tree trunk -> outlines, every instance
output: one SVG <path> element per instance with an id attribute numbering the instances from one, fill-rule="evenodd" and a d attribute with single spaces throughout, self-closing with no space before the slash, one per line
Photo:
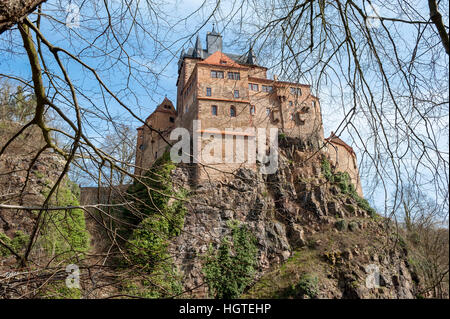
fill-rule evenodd
<path id="1" fill-rule="evenodd" d="M 38 5 L 46 1 L 47 0 L 2 0 L 0 3 L 0 34 L 13 26 L 19 22 L 30 13 L 33 12 Z"/>

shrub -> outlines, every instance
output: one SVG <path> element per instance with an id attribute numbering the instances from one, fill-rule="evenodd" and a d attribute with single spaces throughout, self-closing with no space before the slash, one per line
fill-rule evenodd
<path id="1" fill-rule="evenodd" d="M 38 243 L 49 253 L 51 257 L 59 256 L 57 259 L 83 254 L 89 249 L 89 236 L 86 227 L 84 213 L 82 209 L 70 209 L 66 210 L 49 211 L 45 216 L 42 228 L 42 235 Z M 79 202 L 76 194 L 80 193 L 77 185 L 67 180 L 61 184 L 52 198 L 51 203 L 58 206 L 79 206 Z M 48 194 L 48 190 L 44 190 L 44 195 Z"/>
<path id="2" fill-rule="evenodd" d="M 182 290 L 181 280 L 174 269 L 173 264 L 168 252 L 168 246 L 171 238 L 179 235 L 183 227 L 186 210 L 184 206 L 184 199 L 187 195 L 185 189 L 175 193 L 171 179 L 171 172 L 175 167 L 170 158 L 170 153 L 166 152 L 163 156 L 156 161 L 140 182 L 137 181 L 127 190 L 129 201 L 133 203 L 133 211 L 125 211 L 126 216 L 137 226 L 130 235 L 126 247 L 129 258 L 125 266 L 136 266 L 149 275 L 147 279 L 131 280 L 124 285 L 123 289 L 128 294 L 146 298 L 164 298 L 179 294 Z M 144 216 L 142 220 L 136 218 L 132 212 L 138 212 Z"/>
<path id="3" fill-rule="evenodd" d="M 333 175 L 329 161 L 325 158 L 323 158 L 321 165 L 321 169 L 322 173 L 327 180 L 328 181 L 331 183 L 333 183 L 334 182 Z"/>
<path id="4" fill-rule="evenodd" d="M 317 297 L 319 291 L 318 290 L 318 279 L 317 277 L 310 274 L 304 274 L 300 279 L 296 287 L 297 292 L 300 297 L 304 297 L 306 296 L 312 299 Z"/>
<path id="5" fill-rule="evenodd" d="M 127 295 L 136 296 L 142 298 L 156 299 L 159 298 L 167 298 L 175 296 L 182 293 L 183 289 L 180 276 L 175 271 L 170 263 L 160 263 L 157 269 L 154 269 L 149 277 L 139 281 L 128 280 L 124 282 L 122 289 Z"/>
<path id="6" fill-rule="evenodd" d="M 9 246 L 13 251 L 19 254 L 26 246 L 29 240 L 29 236 L 21 231 L 19 230 L 17 231 L 16 231 L 13 238 L 11 239 L 5 234 L 1 232 L 0 233 L 0 238 L 2 242 Z M 11 254 L 10 250 L 5 247 L 1 245 L 0 246 L 0 257 L 5 257 L 11 255 Z"/>
<path id="7" fill-rule="evenodd" d="M 129 197 L 135 204 L 133 208 L 146 216 L 138 225 L 131 235 L 127 245 L 131 261 L 145 268 L 152 269 L 158 261 L 167 258 L 167 247 L 170 238 L 174 237 L 179 235 L 184 224 L 184 218 L 186 210 L 182 202 L 186 196 L 186 191 L 174 192 L 170 174 L 175 166 L 170 160 L 170 155 L 167 151 L 161 158 L 157 160 L 150 170 L 146 174 L 142 183 L 138 182 L 132 185 L 128 191 Z M 129 211 L 128 216 L 134 216 Z M 176 197 L 175 201 L 170 198 Z"/>
<path id="8" fill-rule="evenodd" d="M 321 170 L 323 175 L 329 182 L 337 185 L 342 193 L 348 195 L 355 200 L 359 207 L 364 210 L 367 211 L 372 218 L 376 218 L 377 216 L 376 212 L 370 205 L 367 200 L 361 197 L 357 194 L 355 186 L 351 182 L 350 175 L 346 172 L 337 172 L 333 174 L 330 164 L 326 158 L 323 158 L 321 165 Z"/>
<path id="9" fill-rule="evenodd" d="M 81 289 L 77 288 L 68 288 L 65 283 L 65 281 L 56 281 L 50 284 L 45 285 L 40 293 L 40 297 L 44 299 L 82 299 L 82 293 Z"/>
<path id="10" fill-rule="evenodd" d="M 247 229 L 245 225 L 229 224 L 231 228 L 231 236 L 223 238 L 216 252 L 211 246 L 203 268 L 203 272 L 211 293 L 216 299 L 231 299 L 238 298 L 253 279 L 255 272 L 257 250 L 254 237 Z"/>
<path id="11" fill-rule="evenodd" d="M 343 231 L 347 230 L 347 226 L 348 226 L 346 221 L 343 219 L 339 219 L 341 220 L 336 221 L 335 226 L 338 230 Z"/>

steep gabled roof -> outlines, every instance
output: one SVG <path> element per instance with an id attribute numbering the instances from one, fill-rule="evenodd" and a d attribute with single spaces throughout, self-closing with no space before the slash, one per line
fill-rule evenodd
<path id="1" fill-rule="evenodd" d="M 171 100 L 166 97 L 165 97 L 161 104 L 159 104 L 153 112 L 147 117 L 146 122 L 152 117 L 154 113 L 160 112 L 172 114 L 177 117 L 177 113 Z"/>

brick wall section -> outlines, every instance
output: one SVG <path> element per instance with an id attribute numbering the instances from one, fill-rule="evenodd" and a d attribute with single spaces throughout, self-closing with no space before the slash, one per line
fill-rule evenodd
<path id="1" fill-rule="evenodd" d="M 358 194 L 362 197 L 363 195 L 362 189 L 357 162 L 356 155 L 353 149 L 348 145 L 332 133 L 330 137 L 326 139 L 329 143 L 327 147 L 328 154 L 331 164 L 334 165 L 336 171 L 347 172 L 350 176 L 352 182 L 355 187 Z"/>

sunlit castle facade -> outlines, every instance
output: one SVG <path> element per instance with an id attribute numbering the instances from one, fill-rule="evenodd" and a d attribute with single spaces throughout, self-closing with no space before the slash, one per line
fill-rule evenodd
<path id="1" fill-rule="evenodd" d="M 165 99 L 145 122 L 150 126 L 162 131 L 163 135 L 168 137 L 173 128 L 180 127 L 187 129 L 193 135 L 197 133 L 197 141 L 201 148 L 206 148 L 214 137 L 221 136 L 224 141 L 228 138 L 234 140 L 244 140 L 244 154 L 234 146 L 234 151 L 241 160 L 235 163 L 223 162 L 212 164 L 213 169 L 199 165 L 197 178 L 210 178 L 226 172 L 232 172 L 241 167 L 256 168 L 256 164 L 250 160 L 251 156 L 247 153 L 248 145 L 255 137 L 255 130 L 263 128 L 267 130 L 267 137 L 271 128 L 277 128 L 282 136 L 295 137 L 303 141 L 305 146 L 314 149 L 321 148 L 325 141 L 332 142 L 324 139 L 320 103 L 318 98 L 312 94 L 309 85 L 278 80 L 275 76 L 271 79 L 267 77 L 267 68 L 258 64 L 251 48 L 242 55 L 223 52 L 223 37 L 213 30 L 207 33 L 205 47 L 197 36 L 194 47 L 182 52 L 178 62 L 177 97 L 176 110 L 170 101 Z M 138 131 L 137 153 L 136 158 L 137 174 L 148 168 L 163 153 L 167 143 L 157 134 L 144 125 Z M 356 184 L 359 184 L 359 175 L 355 164 L 349 173 Z M 348 145 L 346 157 L 353 157 L 352 162 L 356 163 L 356 156 Z M 333 158 L 338 169 L 340 164 L 336 160 L 343 160 L 344 155 L 336 153 Z M 335 152 L 334 147 L 327 147 L 331 152 Z M 223 144 L 223 156 L 225 157 L 225 144 Z"/>

